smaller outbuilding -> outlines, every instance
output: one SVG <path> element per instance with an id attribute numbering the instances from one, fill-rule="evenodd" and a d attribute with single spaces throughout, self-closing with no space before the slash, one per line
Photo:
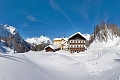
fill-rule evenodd
<path id="1" fill-rule="evenodd" d="M 47 45 L 49 46 L 45 47 L 45 51 L 48 52 L 53 52 L 61 50 L 59 49 L 61 48 L 57 45 Z"/>

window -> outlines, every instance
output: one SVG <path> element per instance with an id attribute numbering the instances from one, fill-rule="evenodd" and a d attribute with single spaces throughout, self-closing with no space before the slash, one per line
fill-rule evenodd
<path id="1" fill-rule="evenodd" d="M 79 43 L 79 41 L 76 42 Z"/>
<path id="2" fill-rule="evenodd" d="M 80 46 L 83 47 L 83 45 Z"/>
<path id="3" fill-rule="evenodd" d="M 78 47 L 78 45 L 75 46 Z"/>
<path id="4" fill-rule="evenodd" d="M 70 47 L 73 47 L 73 45 L 70 45 Z"/>
<path id="5" fill-rule="evenodd" d="M 75 44 L 74 47 L 76 47 Z"/>
<path id="6" fill-rule="evenodd" d="M 81 41 L 82 44 L 84 41 Z"/>
<path id="7" fill-rule="evenodd" d="M 76 43 L 76 41 L 73 42 Z"/>

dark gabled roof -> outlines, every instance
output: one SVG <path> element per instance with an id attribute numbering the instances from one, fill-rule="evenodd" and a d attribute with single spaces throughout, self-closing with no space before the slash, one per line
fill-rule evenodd
<path id="1" fill-rule="evenodd" d="M 75 35 L 79 35 L 83 40 L 86 40 L 86 38 L 82 36 L 83 35 L 79 32 L 74 33 L 76 34 L 71 35 L 68 39 L 68 40 L 73 38 Z"/>

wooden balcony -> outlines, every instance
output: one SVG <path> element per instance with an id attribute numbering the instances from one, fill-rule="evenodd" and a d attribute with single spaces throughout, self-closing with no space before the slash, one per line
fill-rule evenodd
<path id="1" fill-rule="evenodd" d="M 70 45 L 77 45 L 84 44 L 86 43 L 70 43 Z"/>

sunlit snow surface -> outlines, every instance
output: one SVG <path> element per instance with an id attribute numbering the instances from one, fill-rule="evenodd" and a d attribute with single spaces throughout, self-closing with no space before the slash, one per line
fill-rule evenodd
<path id="1" fill-rule="evenodd" d="M 81 53 L 76 53 L 72 54 L 68 52 L 63 51 L 55 52 L 46 52 L 42 51 L 36 52 L 31 51 L 27 53 L 11 54 L 1 54 L 0 57 L 0 80 L 89 80 L 119 80 L 119 78 L 120 72 L 119 74 L 120 68 L 120 61 L 119 57 L 116 53 L 120 54 L 119 46 L 115 46 L 117 47 L 106 48 L 101 50 L 94 50 L 94 49 L 86 51 L 87 52 Z"/>
<path id="2" fill-rule="evenodd" d="M 7 54 L 2 54 L 1 52 L 0 59 L 0 80 L 119 80 L 120 74 L 120 41 L 118 37 L 117 37 L 113 40 L 107 40 L 110 42 L 109 44 L 104 42 L 93 42 L 87 50 L 87 51 L 79 53 L 75 53 L 71 54 L 71 53 L 65 51 L 51 52 L 40 51 L 36 52 L 32 51 L 25 53 Z M 95 44 L 99 44 L 100 45 L 95 45 Z"/>

